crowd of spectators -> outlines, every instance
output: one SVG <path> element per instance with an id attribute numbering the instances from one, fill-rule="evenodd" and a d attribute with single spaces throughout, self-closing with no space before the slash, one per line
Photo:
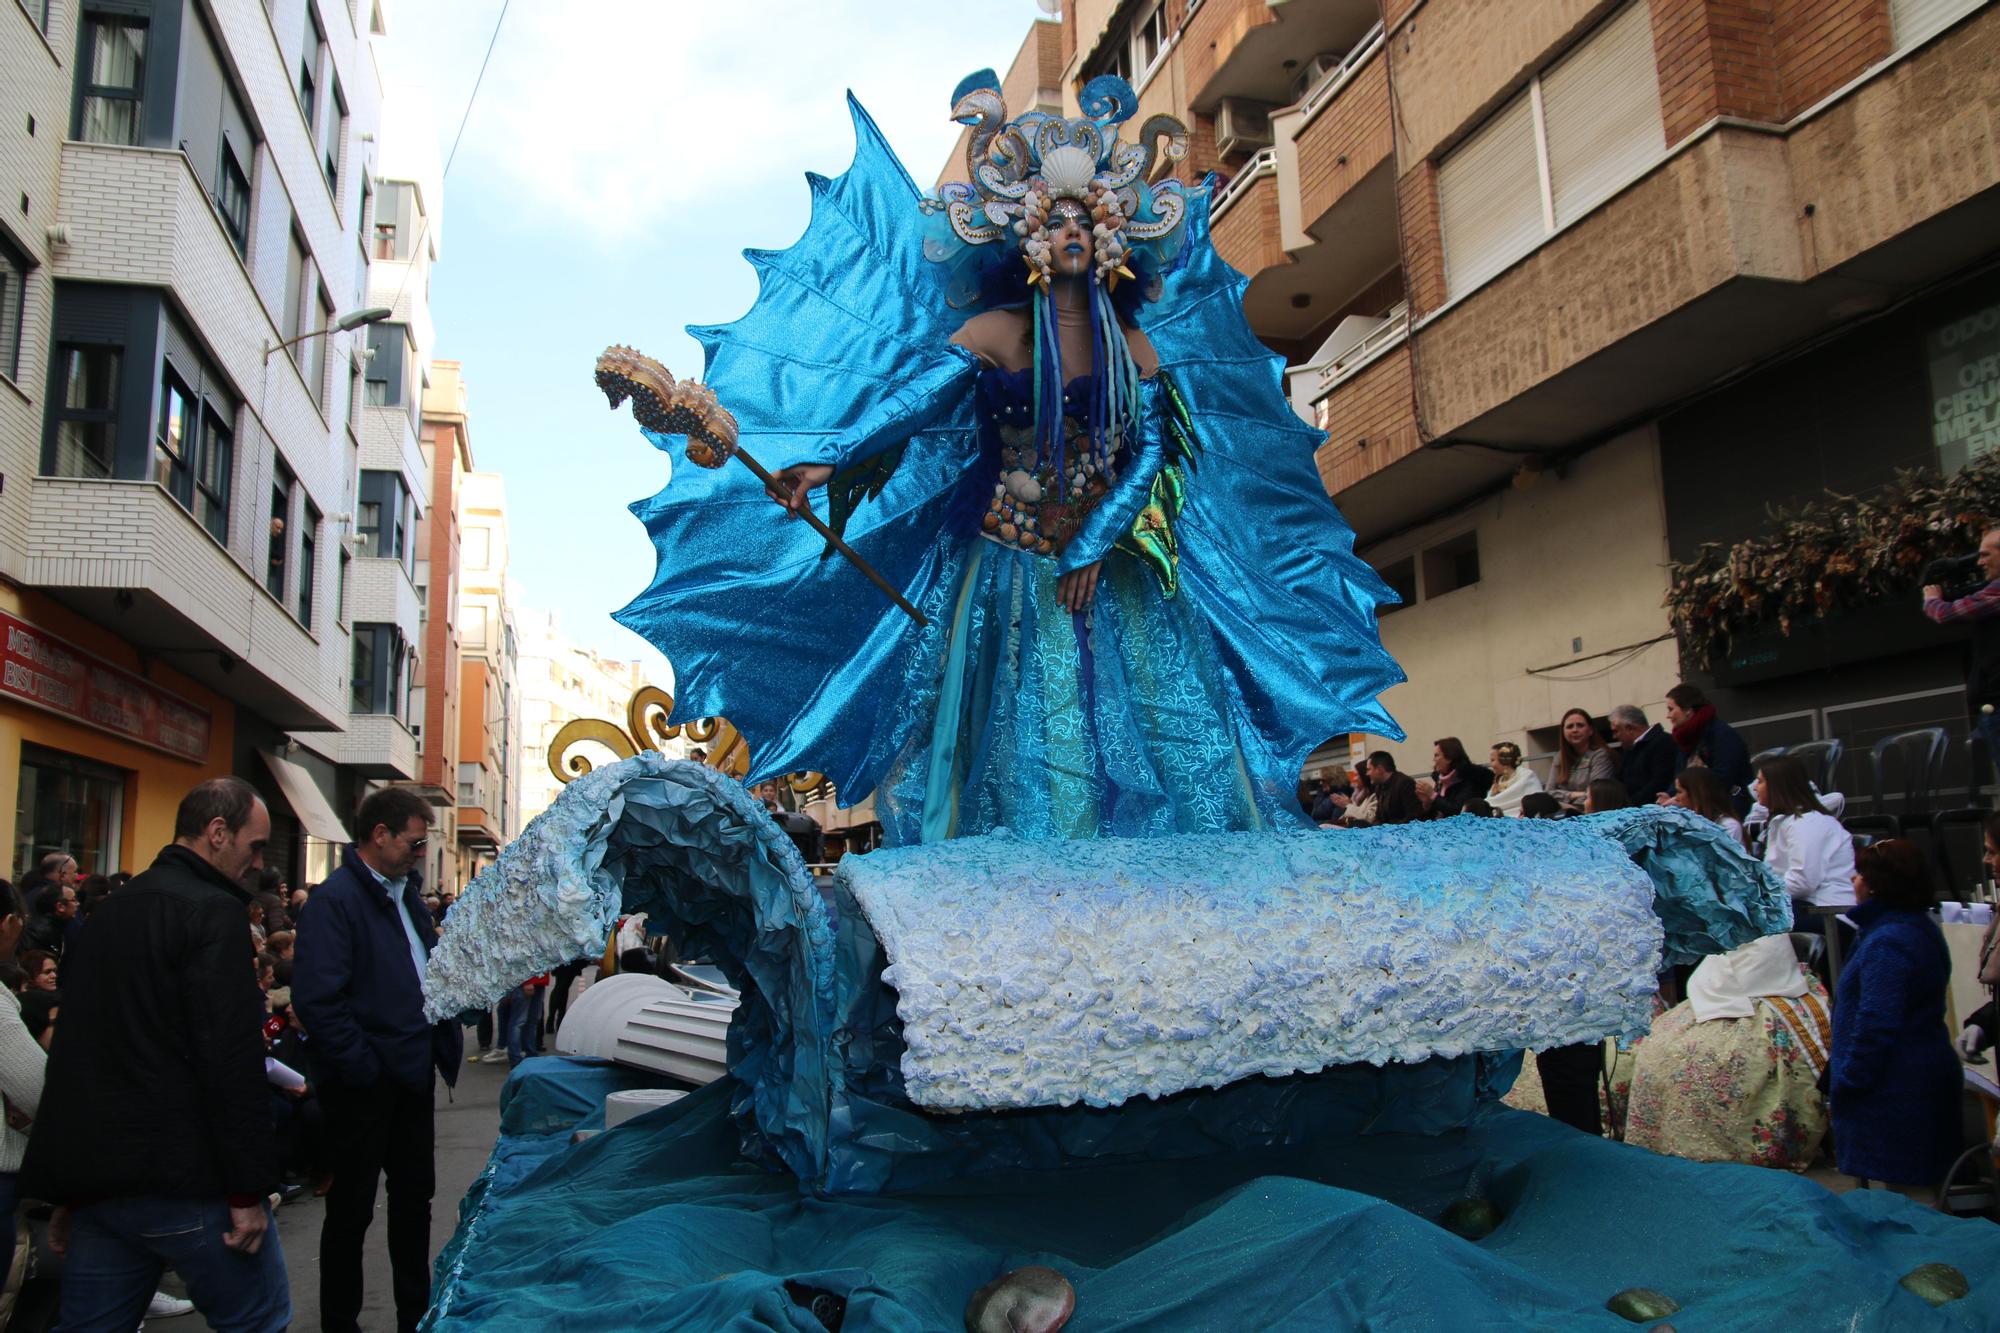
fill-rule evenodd
<path id="1" fill-rule="evenodd" d="M 1611 708 L 1603 726 L 1580 707 L 1563 713 L 1544 777 L 1510 740 L 1491 745 L 1485 765 L 1475 764 L 1458 736 L 1434 741 L 1429 772 L 1413 778 L 1387 750 L 1370 753 L 1358 771 L 1321 780 L 1300 798 L 1311 820 L 1330 831 L 1462 817 L 1566 818 L 1652 803 L 1677 805 L 1717 825 L 1727 842 L 1764 861 L 1794 904 L 1793 935 L 1771 937 L 1662 976 L 1660 1013 L 1648 1038 L 1610 1050 L 1596 1042 L 1538 1052 L 1535 1063 L 1543 1101 L 1552 1116 L 1591 1134 L 1611 1132 L 1656 1151 L 1804 1170 L 1830 1142 L 1841 1172 L 1919 1195 L 1935 1189 L 1957 1151 L 1961 1078 L 1945 1021 L 1949 966 L 1924 853 L 1907 839 L 1857 840 L 1842 823 L 1843 796 L 1819 790 L 1799 759 L 1779 754 L 1753 765 L 1746 744 L 1697 687 L 1683 684 L 1668 692 L 1663 727 L 1631 703 Z M 1966 1058 L 1980 1058 L 2000 1034 L 2000 1001 L 1967 1020 L 1958 1046 Z M 1988 931 L 1980 981 L 2000 995 L 2000 932 Z M 1985 832 L 1989 869 L 2000 872 L 2000 815 Z M 1835 979 L 1828 959 L 1848 959 Z"/>

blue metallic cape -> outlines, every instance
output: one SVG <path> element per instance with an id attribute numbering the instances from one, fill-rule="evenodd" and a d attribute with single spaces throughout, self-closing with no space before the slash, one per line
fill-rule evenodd
<path id="1" fill-rule="evenodd" d="M 978 362 L 947 341 L 965 316 L 947 307 L 943 272 L 924 258 L 918 191 L 866 113 L 849 97 L 858 143 L 851 169 L 834 180 L 809 175 L 814 207 L 806 234 L 786 251 L 746 251 L 761 283 L 754 307 L 734 324 L 689 329 L 707 350 L 705 380 L 737 418 L 744 447 L 773 470 L 804 461 L 850 462 L 901 452 L 881 493 L 857 508 L 845 532 L 849 543 L 936 621 L 950 599 L 956 537 L 945 532 L 955 492 L 981 455 L 972 397 Z M 1311 457 L 1320 438 L 1292 415 L 1280 390 L 1281 360 L 1257 343 L 1241 313 L 1246 280 L 1222 263 L 1209 240 L 1206 191 L 1194 191 L 1185 258 L 1140 323 L 1193 410 L 1202 449 L 1177 526 L 1182 590 L 1212 627 L 1238 728 L 1258 735 L 1280 771 L 1259 777 L 1289 784 L 1311 750 L 1331 736 L 1355 730 L 1402 737 L 1375 696 L 1404 677 L 1378 640 L 1373 609 L 1395 595 L 1352 551 L 1352 534 L 1321 487 Z M 919 630 L 844 560 L 822 560 L 822 542 L 802 524 L 784 522 L 746 468 L 680 469 L 662 492 L 632 506 L 657 548 L 654 581 L 616 617 L 658 645 L 676 666 L 676 717 L 727 716 L 751 745 L 753 775 L 821 770 L 855 801 L 875 788 L 910 723 L 901 706 L 914 655 L 939 654 L 940 635 Z"/>

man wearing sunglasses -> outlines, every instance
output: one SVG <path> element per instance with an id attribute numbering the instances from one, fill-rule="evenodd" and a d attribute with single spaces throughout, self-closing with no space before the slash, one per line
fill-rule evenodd
<path id="1" fill-rule="evenodd" d="M 293 1007 L 311 1042 L 332 1170 L 320 1247 L 320 1326 L 331 1333 L 359 1330 L 363 1301 L 362 1247 L 374 1212 L 378 1182 L 386 1180 L 388 1242 L 397 1328 L 413 1332 L 428 1307 L 431 1203 L 434 1187 L 434 1093 L 436 1073 L 454 1084 L 462 1057 L 462 1031 L 451 1021 L 430 1025 L 423 1016 L 422 971 L 438 936 L 423 900 L 420 867 L 434 817 L 428 804 L 411 789 L 389 787 L 364 799 L 352 828 L 356 839 L 336 871 L 315 890 L 298 924 L 292 984 Z"/>

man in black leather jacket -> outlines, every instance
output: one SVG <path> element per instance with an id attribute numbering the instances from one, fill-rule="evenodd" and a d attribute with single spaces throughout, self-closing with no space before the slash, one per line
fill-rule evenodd
<path id="1" fill-rule="evenodd" d="M 148 869 L 102 903 L 70 950 L 63 972 L 62 1036 L 49 1057 L 45 1089 L 22 1167 L 21 1193 L 59 1204 L 50 1242 L 67 1253 L 60 1324 L 67 1328 L 136 1327 L 146 1312 L 164 1266 L 176 1268 L 196 1305 L 216 1328 L 280 1331 L 292 1317 L 285 1265 L 266 1199 L 280 1179 L 263 1064 L 263 998 L 256 985 L 242 876 L 260 867 L 270 824 L 267 809 L 246 782 L 221 777 L 198 785 L 178 807 L 174 840 Z"/>

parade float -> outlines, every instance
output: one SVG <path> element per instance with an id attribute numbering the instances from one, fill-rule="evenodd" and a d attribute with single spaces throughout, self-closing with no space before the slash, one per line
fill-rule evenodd
<path id="1" fill-rule="evenodd" d="M 1329 834 L 1304 825 L 1290 799 L 1299 764 L 1330 734 L 1400 734 L 1375 697 L 1401 676 L 1375 636 L 1374 607 L 1393 596 L 1361 561 L 1311 466 L 1312 445 L 1241 314 L 1242 283 L 1208 243 L 1205 191 L 1161 178 L 1183 131 L 1161 116 L 1121 144 L 1132 89 L 1111 78 L 1085 88 L 1082 117 L 1008 117 L 989 73 L 959 86 L 970 181 L 924 201 L 858 106 L 856 163 L 839 179 L 812 178 L 813 223 L 790 250 L 758 253 L 759 301 L 737 324 L 694 331 L 708 353 L 699 385 L 624 347 L 605 354 L 597 383 L 688 466 L 636 510 L 659 554 L 655 581 L 621 616 L 675 661 L 678 717 L 729 718 L 751 779 L 810 770 L 875 803 L 890 845 L 845 859 L 823 885 L 739 778 L 643 748 L 577 777 L 458 901 L 426 978 L 433 1017 L 480 1009 L 527 975 L 601 952 L 618 918 L 639 913 L 684 956 L 712 960 L 734 993 L 720 1079 L 606 1130 L 604 1099 L 663 1079 L 612 1061 L 530 1060 L 508 1081 L 500 1140 L 439 1263 L 429 1329 L 1233 1329 L 1376 1327 L 1977 1328 L 2000 1322 L 2000 1233 L 1874 1190 L 1837 1195 L 1793 1174 L 1665 1159 L 1500 1105 L 1525 1051 L 1643 1032 L 1660 970 L 1790 928 L 1784 890 L 1712 824 L 1665 807 L 1553 822 L 1464 819 Z"/>

